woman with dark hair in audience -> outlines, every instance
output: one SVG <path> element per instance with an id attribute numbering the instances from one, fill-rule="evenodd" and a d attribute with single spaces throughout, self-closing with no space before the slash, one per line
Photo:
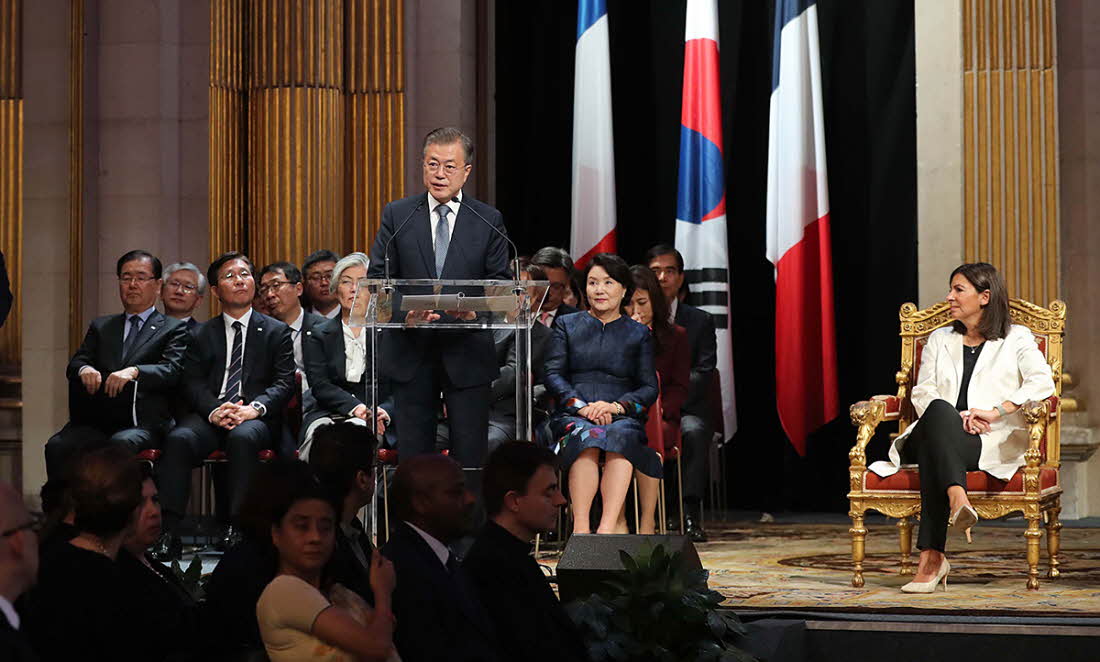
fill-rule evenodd
<path id="1" fill-rule="evenodd" d="M 313 434 L 320 426 L 342 421 L 371 426 L 379 436 L 383 436 L 390 421 L 391 404 L 385 401 L 386 393 L 381 383 L 377 393 L 379 402 L 376 415 L 370 412 L 370 355 L 369 333 L 365 328 L 351 326 L 351 314 L 358 282 L 365 277 L 369 266 L 369 257 L 357 251 L 346 256 L 336 263 L 330 285 L 340 304 L 340 315 L 314 327 L 302 344 L 307 376 L 317 408 L 305 413 L 303 424 L 304 440 L 299 455 L 304 461 L 308 459 Z"/>
<path id="2" fill-rule="evenodd" d="M 127 536 L 119 553 L 118 561 L 123 590 L 128 591 L 140 620 L 132 624 L 132 631 L 147 641 L 146 649 L 149 660 L 188 660 L 197 651 L 200 639 L 199 608 L 194 598 L 168 566 L 151 560 L 147 554 L 149 547 L 155 543 L 161 534 L 161 509 L 151 463 L 139 462 L 142 473 L 142 500 L 132 532 Z"/>
<path id="3" fill-rule="evenodd" d="M 587 310 L 588 306 L 585 293 L 586 287 L 584 272 L 583 270 L 576 270 L 570 276 L 568 289 L 563 298 L 563 303 L 582 311 Z"/>
<path id="4" fill-rule="evenodd" d="M 604 506 L 597 533 L 614 533 L 634 469 L 657 479 L 663 474 L 659 456 L 646 445 L 645 424 L 647 409 L 658 397 L 652 338 L 648 328 L 625 315 L 622 307 L 630 301 L 634 285 L 628 265 L 616 255 L 604 253 L 593 256 L 584 271 L 589 309 L 585 312 L 556 318 L 546 358 L 546 382 L 549 392 L 558 399 L 557 410 L 549 420 L 553 438 L 558 440 L 563 467 L 568 469 L 568 484 L 574 511 L 574 534 L 591 533 L 590 508 L 598 490 Z M 600 455 L 604 458 L 602 478 L 600 474 Z"/>
<path id="5" fill-rule="evenodd" d="M 129 451 L 109 446 L 84 455 L 69 474 L 68 492 L 74 514 L 74 523 L 79 533 L 67 543 L 57 545 L 42 559 L 38 583 L 28 601 L 27 633 L 34 649 L 43 662 L 79 660 L 92 661 L 146 661 L 152 658 L 144 647 L 144 639 L 132 632 L 137 610 L 125 591 L 118 590 L 122 581 L 117 559 L 124 539 L 131 531 L 141 502 L 142 478 L 139 466 Z"/>
<path id="6" fill-rule="evenodd" d="M 654 272 L 644 265 L 635 265 L 630 268 L 635 290 L 625 311 L 636 321 L 649 327 L 652 331 L 656 369 L 659 377 L 665 457 L 679 435 L 681 408 L 687 399 L 690 380 L 691 356 L 687 330 L 669 320 L 669 307 Z M 655 515 L 660 485 L 657 479 L 636 470 L 640 506 L 637 534 L 652 534 L 656 532 Z M 625 508 L 618 527 L 625 532 Z"/>
<path id="7" fill-rule="evenodd" d="M 270 533 L 278 558 L 277 574 L 260 595 L 255 610 L 264 644 L 271 662 L 297 662 L 301 660 L 323 660 L 327 662 L 384 661 L 397 659 L 392 639 L 394 622 L 390 604 L 395 578 L 392 564 L 380 554 L 373 554 L 370 567 L 370 581 L 376 605 L 372 610 L 360 596 L 333 581 L 327 567 L 336 544 L 337 509 L 332 500 L 333 494 L 310 476 L 310 480 L 292 482 L 273 502 L 275 518 Z"/>

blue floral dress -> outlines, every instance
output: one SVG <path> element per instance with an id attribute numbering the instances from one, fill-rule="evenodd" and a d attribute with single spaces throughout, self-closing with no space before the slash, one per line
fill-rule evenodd
<path id="1" fill-rule="evenodd" d="M 650 477 L 662 477 L 662 465 L 658 454 L 648 447 L 645 429 L 648 407 L 656 401 L 658 390 L 651 333 L 647 327 L 623 315 L 606 325 L 588 313 L 578 313 L 555 318 L 546 359 L 545 382 L 549 392 L 557 399 L 558 407 L 548 422 L 564 468 L 568 468 L 582 451 L 591 448 L 622 454 L 639 470 Z M 626 415 L 616 415 L 610 425 L 600 426 L 578 415 L 577 411 L 594 401 L 617 402 L 623 405 Z"/>

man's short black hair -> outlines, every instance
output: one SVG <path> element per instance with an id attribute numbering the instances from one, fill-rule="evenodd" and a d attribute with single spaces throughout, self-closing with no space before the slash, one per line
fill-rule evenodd
<path id="1" fill-rule="evenodd" d="M 287 261 L 281 261 L 266 265 L 259 273 L 256 279 L 259 282 L 266 274 L 277 271 L 281 272 L 290 283 L 298 283 L 302 282 L 302 274 L 296 265 Z"/>
<path id="2" fill-rule="evenodd" d="M 207 279 L 210 285 L 217 286 L 219 283 L 219 274 L 221 267 L 233 260 L 241 260 L 246 263 L 250 272 L 254 272 L 254 267 L 250 259 L 242 253 L 237 251 L 230 251 L 222 254 L 209 265 L 207 272 Z"/>
<path id="3" fill-rule="evenodd" d="M 144 250 L 139 249 L 133 250 L 126 253 L 119 258 L 116 264 L 116 276 L 121 277 L 123 266 L 128 262 L 141 259 L 149 260 L 151 264 L 154 278 L 157 279 L 162 279 L 162 264 L 159 258 Z"/>
<path id="4" fill-rule="evenodd" d="M 330 261 L 334 263 L 339 262 L 340 256 L 328 249 L 320 249 L 308 255 L 302 263 L 301 272 L 305 273 L 314 265 L 318 263 Z"/>
<path id="5" fill-rule="evenodd" d="M 678 269 L 682 272 L 684 271 L 684 260 L 682 254 L 673 246 L 669 244 L 663 243 L 655 246 L 648 250 L 645 257 L 645 263 L 647 267 L 655 258 L 666 255 L 674 255 L 676 259 Z"/>
<path id="6" fill-rule="evenodd" d="M 556 469 L 556 455 L 548 449 L 528 441 L 511 441 L 500 445 L 489 457 L 483 471 L 482 482 L 482 492 L 487 514 L 491 517 L 500 513 L 503 508 L 505 495 L 510 491 L 526 494 L 528 483 L 540 467 L 546 465 Z"/>
<path id="7" fill-rule="evenodd" d="M 309 464 L 314 471 L 320 483 L 342 501 L 350 490 L 359 471 L 370 472 L 373 466 L 377 441 L 373 430 L 368 426 L 345 422 L 323 425 L 316 429 L 313 435 L 309 456 Z"/>
<path id="8" fill-rule="evenodd" d="M 536 252 L 530 259 L 530 263 L 546 268 L 555 268 L 564 269 L 569 276 L 574 272 L 574 263 L 568 252 L 563 249 L 556 247 L 544 247 Z"/>

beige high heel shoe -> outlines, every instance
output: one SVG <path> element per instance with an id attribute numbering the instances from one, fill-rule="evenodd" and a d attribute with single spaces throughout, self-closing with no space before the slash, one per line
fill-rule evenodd
<path id="1" fill-rule="evenodd" d="M 968 544 L 972 543 L 971 528 L 978 522 L 979 518 L 975 509 L 969 505 L 965 505 L 956 510 L 950 517 L 948 523 L 949 528 L 963 529 L 968 542 Z"/>
<path id="2" fill-rule="evenodd" d="M 950 565 L 945 557 L 936 575 L 930 581 L 920 582 L 913 581 L 901 587 L 901 591 L 907 593 L 933 593 L 942 580 L 945 593 L 947 588 L 947 577 L 950 571 Z"/>

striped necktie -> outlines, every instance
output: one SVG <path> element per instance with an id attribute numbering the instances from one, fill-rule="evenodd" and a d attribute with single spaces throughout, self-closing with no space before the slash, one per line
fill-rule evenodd
<path id="1" fill-rule="evenodd" d="M 231 358 L 226 382 L 225 397 L 225 401 L 235 402 L 240 396 L 241 381 L 243 365 L 242 323 L 236 320 L 232 325 L 234 332 L 231 354 Z"/>

